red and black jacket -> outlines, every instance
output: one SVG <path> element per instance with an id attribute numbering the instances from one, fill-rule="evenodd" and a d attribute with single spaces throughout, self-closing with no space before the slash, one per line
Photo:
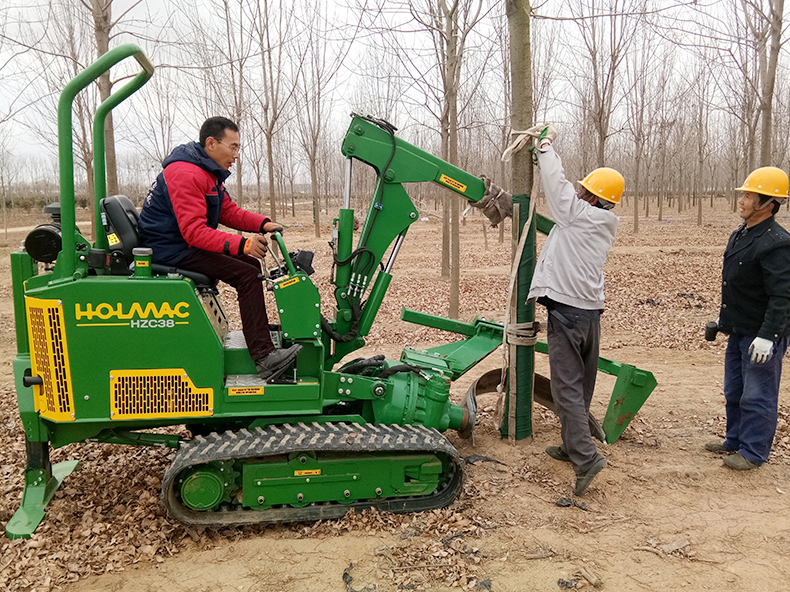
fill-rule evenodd
<path id="1" fill-rule="evenodd" d="M 187 256 L 192 248 L 232 255 L 243 254 L 245 239 L 240 235 L 217 230 L 220 223 L 230 228 L 258 233 L 269 218 L 240 208 L 230 198 L 223 184 L 230 174 L 209 157 L 199 143 L 193 142 L 176 147 L 163 163 L 163 169 L 146 197 L 140 217 L 138 228 L 142 244 L 153 249 L 152 262 L 175 266 Z"/>

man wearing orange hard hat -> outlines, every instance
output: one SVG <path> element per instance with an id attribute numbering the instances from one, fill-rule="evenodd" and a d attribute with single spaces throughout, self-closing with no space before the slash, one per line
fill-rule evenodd
<path id="1" fill-rule="evenodd" d="M 738 189 L 742 194 L 738 201 L 738 212 L 743 222 L 731 236 L 724 254 L 722 278 L 722 301 L 717 329 L 729 335 L 725 359 L 724 391 L 726 408 L 726 433 L 724 441 L 709 442 L 704 446 L 708 451 L 723 454 L 724 465 L 735 470 L 748 470 L 756 468 L 768 460 L 776 429 L 778 416 L 778 396 L 783 358 L 790 342 L 790 234 L 773 218 L 788 196 L 788 175 L 776 167 L 761 167 L 752 172 Z"/>
<path id="2" fill-rule="evenodd" d="M 562 446 L 549 446 L 546 451 L 551 458 L 571 463 L 576 477 L 574 495 L 582 495 L 606 463 L 592 439 L 588 418 L 597 374 L 600 337 L 600 315 L 604 307 L 604 285 L 603 268 L 614 239 L 619 220 L 610 210 L 619 202 L 624 190 L 624 179 L 620 173 L 610 168 L 598 168 L 588 174 L 575 191 L 571 182 L 566 179 L 561 160 L 551 145 L 557 134 L 553 124 L 543 124 L 525 132 L 536 138 L 535 153 L 541 172 L 542 185 L 554 224 L 541 251 L 534 273 L 528 297 L 535 298 L 549 310 L 547 332 L 552 396 L 561 424 Z"/>

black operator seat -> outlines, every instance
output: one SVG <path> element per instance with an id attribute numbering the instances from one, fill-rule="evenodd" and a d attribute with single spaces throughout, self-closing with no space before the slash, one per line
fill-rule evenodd
<path id="1" fill-rule="evenodd" d="M 133 203 L 128 197 L 121 195 L 107 196 L 100 201 L 102 223 L 107 234 L 110 254 L 110 269 L 112 275 L 127 275 L 131 273 L 129 266 L 134 260 L 133 251 L 135 247 L 141 246 L 138 231 L 139 213 Z M 217 280 L 200 273 L 165 265 L 153 263 L 151 267 L 153 275 L 179 274 L 193 280 L 198 289 L 216 289 Z"/>

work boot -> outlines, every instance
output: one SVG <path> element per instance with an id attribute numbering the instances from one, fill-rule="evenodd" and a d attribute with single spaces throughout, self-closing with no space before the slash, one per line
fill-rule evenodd
<path id="1" fill-rule="evenodd" d="M 577 496 L 583 495 L 595 476 L 603 469 L 606 464 L 606 459 L 602 456 L 600 456 L 587 471 L 581 473 L 577 473 L 576 477 L 576 481 L 573 493 Z"/>
<path id="2" fill-rule="evenodd" d="M 723 463 L 728 467 L 735 470 L 749 470 L 760 467 L 760 465 L 753 463 L 744 457 L 739 453 L 735 453 L 730 455 L 723 457 Z"/>
<path id="3" fill-rule="evenodd" d="M 736 451 L 728 449 L 719 441 L 709 441 L 704 446 L 705 450 L 715 453 L 724 454 L 730 454 Z"/>
<path id="4" fill-rule="evenodd" d="M 262 380 L 266 380 L 278 377 L 294 360 L 301 349 L 302 345 L 296 344 L 286 349 L 276 349 L 264 357 L 255 362 L 256 368 Z"/>
<path id="5" fill-rule="evenodd" d="M 548 446 L 545 451 L 548 455 L 553 458 L 559 461 L 567 462 L 571 462 L 569 455 L 559 446 Z"/>

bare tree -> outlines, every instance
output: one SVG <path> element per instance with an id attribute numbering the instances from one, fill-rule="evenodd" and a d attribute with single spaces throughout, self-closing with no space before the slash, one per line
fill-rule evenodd
<path id="1" fill-rule="evenodd" d="M 36 73 L 24 88 L 25 120 L 46 148 L 55 152 L 57 145 L 57 97 L 66 84 L 98 57 L 107 52 L 113 39 L 119 35 L 128 34 L 132 28 L 127 17 L 134 5 L 113 21 L 111 17 L 112 0 L 82 0 L 77 3 L 67 0 L 53 0 L 47 3 L 27 7 L 20 13 L 24 18 L 17 28 L 14 38 L 2 37 L 28 53 L 25 70 Z M 110 72 L 105 72 L 97 83 L 77 95 L 73 107 L 73 122 L 76 159 L 85 171 L 86 189 L 92 198 L 94 190 L 92 131 L 92 119 L 99 102 L 110 96 L 112 86 Z M 109 117 L 105 139 L 106 170 L 109 192 L 118 192 L 112 121 Z M 117 66 L 116 75 L 123 76 L 129 71 L 127 66 Z M 95 211 L 91 208 L 92 219 Z"/>
<path id="2" fill-rule="evenodd" d="M 81 0 L 82 4 L 92 14 L 94 25 L 94 34 L 96 46 L 96 58 L 100 57 L 109 51 L 112 29 L 114 25 L 112 18 L 112 8 L 113 0 Z M 111 112 L 107 117 L 105 123 L 105 163 L 107 190 L 109 195 L 118 194 L 118 183 L 113 120 Z M 101 102 L 110 97 L 112 86 L 109 71 L 102 73 L 97 81 Z"/>
<path id="3" fill-rule="evenodd" d="M 667 56 L 662 56 L 657 45 L 657 39 L 649 34 L 645 23 L 641 23 L 639 27 L 638 41 L 625 60 L 625 77 L 628 87 L 625 104 L 627 114 L 626 125 L 633 142 L 634 179 L 629 193 L 633 200 L 633 233 L 639 233 L 639 199 L 644 194 L 643 169 L 649 144 L 652 115 L 658 92 L 657 84 L 661 84 L 660 68 L 667 63 Z"/>
<path id="4" fill-rule="evenodd" d="M 18 8 L 3 4 L 0 8 L 0 75 L 3 86 L 3 91 L 0 95 L 0 125 L 17 119 L 21 112 L 25 110 L 35 98 L 31 99 L 26 96 L 26 92 L 29 88 L 40 76 L 37 70 L 31 71 L 25 67 L 26 54 L 32 54 L 38 39 L 28 35 L 27 44 L 23 40 L 24 33 L 18 29 L 27 27 L 27 20 Z"/>
<path id="5" fill-rule="evenodd" d="M 250 89 L 255 96 L 263 116 L 258 114 L 258 109 L 252 109 L 252 118 L 265 137 L 269 185 L 270 216 L 276 221 L 277 211 L 275 197 L 275 166 L 274 137 L 283 123 L 283 116 L 296 91 L 297 72 L 289 70 L 293 65 L 289 52 L 295 29 L 292 5 L 287 7 L 279 2 L 274 6 L 267 0 L 262 0 L 253 4 L 251 17 L 260 55 L 262 93 L 255 88 Z M 256 173 L 260 187 L 260 173 L 256 167 Z M 260 196 L 258 206 L 260 210 Z"/>
<path id="6" fill-rule="evenodd" d="M 673 74 L 674 52 L 666 52 L 664 60 L 658 60 L 661 68 L 654 74 L 656 94 L 650 111 L 647 142 L 650 148 L 648 154 L 650 159 L 655 159 L 657 171 L 656 176 L 656 197 L 658 213 L 658 219 L 662 221 L 664 214 L 664 204 L 669 193 L 668 183 L 671 177 L 668 171 L 675 152 L 672 148 L 672 133 L 677 127 L 677 113 L 674 89 L 671 83 Z"/>
<path id="7" fill-rule="evenodd" d="M 703 189 L 701 185 L 705 176 L 705 166 L 709 148 L 709 124 L 711 109 L 711 94 L 713 87 L 711 83 L 712 75 L 710 68 L 711 60 L 703 59 L 697 62 L 696 66 L 692 71 L 693 84 L 688 85 L 692 90 L 694 113 L 693 117 L 696 140 L 696 168 L 693 179 L 693 195 L 697 205 L 697 224 L 702 226 L 702 195 Z"/>
<path id="8" fill-rule="evenodd" d="M 708 46 L 716 48 L 722 66 L 712 80 L 719 92 L 721 106 L 733 117 L 740 121 L 739 140 L 745 149 L 745 154 L 734 154 L 735 161 L 731 163 L 740 177 L 753 168 L 758 159 L 764 166 L 772 162 L 772 138 L 774 134 L 773 104 L 782 39 L 784 0 L 730 0 L 727 19 L 701 18 L 705 41 Z"/>
<path id="9" fill-rule="evenodd" d="M 364 3 L 364 12 L 369 18 L 365 28 L 379 34 L 388 41 L 387 48 L 401 69 L 409 74 L 411 85 L 401 100 L 414 106 L 412 113 L 427 113 L 437 124 L 441 142 L 440 155 L 445 160 L 458 166 L 458 148 L 461 114 L 477 91 L 482 74 L 479 68 L 476 72 L 464 71 L 470 36 L 490 10 L 490 2 L 483 0 L 371 0 Z M 460 218 L 460 204 L 457 198 L 446 193 L 442 198 L 442 254 L 441 277 L 451 279 L 450 309 L 449 316 L 457 318 L 459 307 L 459 257 L 458 226 Z M 486 43 L 487 50 L 491 55 L 495 50 L 494 44 Z M 425 119 L 415 118 L 423 127 Z M 470 89 L 464 94 L 462 85 Z"/>
<path id="10" fill-rule="evenodd" d="M 659 66 L 650 74 L 653 93 L 652 100 L 646 103 L 647 119 L 643 141 L 646 169 L 644 177 L 640 176 L 640 187 L 647 190 L 638 189 L 640 195 L 644 195 L 644 217 L 648 217 L 650 213 L 650 193 L 656 196 L 658 209 L 663 213 L 660 203 L 664 196 L 663 178 L 665 178 L 666 166 L 665 158 L 667 153 L 666 136 L 672 124 L 667 121 L 667 117 L 671 116 L 672 108 L 666 103 L 672 99 L 673 88 L 672 83 L 673 66 L 676 55 L 672 46 L 664 46 L 658 53 L 661 59 L 654 60 Z M 662 181 L 656 184 L 656 168 Z"/>
<path id="11" fill-rule="evenodd" d="M 400 121 L 400 113 L 403 108 L 402 98 L 407 89 L 407 82 L 401 75 L 401 71 L 396 62 L 390 59 L 393 47 L 374 44 L 367 48 L 357 69 L 360 76 L 353 81 L 354 89 L 351 104 L 354 112 L 372 115 L 398 125 Z M 381 40 L 386 44 L 387 40 Z"/>
<path id="12" fill-rule="evenodd" d="M 208 19 L 205 6 L 174 4 L 177 13 L 182 19 L 171 16 L 174 21 L 181 20 L 185 30 L 181 39 L 172 44 L 180 61 L 178 69 L 184 76 L 181 83 L 188 86 L 182 94 L 182 98 L 199 117 L 205 118 L 221 114 L 230 118 L 240 126 L 242 143 L 246 144 L 245 124 L 248 120 L 250 102 L 247 95 L 250 59 L 258 48 L 247 19 L 246 0 L 218 0 L 208 6 L 211 11 Z M 242 151 L 234 167 L 237 202 L 243 202 L 243 171 L 246 157 Z"/>
<path id="13" fill-rule="evenodd" d="M 444 34 L 433 38 L 440 41 L 439 45 L 444 51 L 440 58 L 444 63 L 443 75 L 445 103 L 443 109 L 446 119 L 442 121 L 442 135 L 443 145 L 447 145 L 446 160 L 452 164 L 458 164 L 458 95 L 466 41 L 471 31 L 479 21 L 483 3 L 479 0 L 470 0 L 466 2 L 456 1 L 449 5 L 442 1 L 438 2 L 442 10 L 444 19 Z M 451 235 L 451 282 L 450 299 L 448 317 L 458 319 L 460 306 L 460 236 L 459 232 L 460 210 L 460 202 L 455 196 L 447 195 L 446 199 L 451 201 L 450 215 L 452 224 Z"/>
<path id="14" fill-rule="evenodd" d="M 626 107 L 628 112 L 627 127 L 633 137 L 635 173 L 633 190 L 630 194 L 633 198 L 633 233 L 637 234 L 639 230 L 639 200 L 641 189 L 641 167 L 645 148 L 647 124 L 645 114 L 649 99 L 647 87 L 649 78 L 648 65 L 652 61 L 650 37 L 644 36 L 640 47 L 625 62 L 626 76 L 629 87 L 626 97 Z"/>
<path id="15" fill-rule="evenodd" d="M 782 77 L 777 80 L 777 89 L 775 89 L 776 104 L 774 109 L 775 121 L 785 123 L 783 124 L 774 125 L 773 131 L 772 148 L 773 157 L 772 161 L 775 166 L 786 169 L 790 149 L 790 125 L 786 125 L 790 120 L 790 88 L 785 77 Z"/>
<path id="16" fill-rule="evenodd" d="M 0 65 L 0 72 L 6 92 L 2 94 L 2 103 L 0 103 L 0 144 L 0 198 L 2 198 L 3 226 L 6 239 L 8 238 L 8 200 L 11 184 L 19 172 L 18 163 L 12 154 L 9 128 L 14 122 L 15 117 L 20 109 L 19 102 L 22 96 L 22 88 L 11 84 L 14 73 L 13 69 L 17 64 L 18 59 L 29 50 L 14 43 L 4 34 L 0 34 L 0 56 L 5 56 Z M 0 7 L 0 30 L 8 32 L 10 24 L 10 6 Z"/>
<path id="17" fill-rule="evenodd" d="M 153 78 L 147 83 L 145 92 L 139 93 L 140 97 L 130 105 L 135 117 L 135 133 L 129 133 L 129 138 L 137 149 L 141 150 L 152 163 L 161 164 L 174 148 L 176 131 L 182 97 L 180 96 L 181 90 L 176 79 L 176 71 L 171 68 L 159 68 Z"/>
<path id="18" fill-rule="evenodd" d="M 431 34 L 436 62 L 441 80 L 439 125 L 442 147 L 441 154 L 443 159 L 453 164 L 458 164 L 458 126 L 459 116 L 458 95 L 461 82 L 461 75 L 468 38 L 485 14 L 483 0 L 455 0 L 448 2 L 441 0 L 410 0 L 409 7 L 413 18 L 423 29 Z M 447 277 L 448 266 L 451 283 L 449 313 L 450 318 L 458 318 L 460 305 L 460 243 L 459 232 L 460 204 L 456 196 L 444 195 L 442 277 Z M 445 256 L 449 242 L 449 258 Z"/>
<path id="19" fill-rule="evenodd" d="M 311 188 L 313 203 L 313 221 L 315 225 L 315 236 L 320 238 L 321 210 L 318 171 L 318 159 L 322 136 L 326 129 L 327 118 L 331 108 L 333 85 L 348 49 L 349 41 L 330 45 L 330 33 L 334 28 L 328 17 L 327 7 L 320 4 L 308 7 L 302 17 L 305 28 L 299 36 L 299 54 L 303 56 L 298 78 L 298 108 L 301 114 L 297 119 L 301 146 L 305 153 L 310 172 Z"/>
<path id="20" fill-rule="evenodd" d="M 26 120 L 48 150 L 55 154 L 58 146 L 56 101 L 59 91 L 92 61 L 92 23 L 88 23 L 80 7 L 66 0 L 54 0 L 46 8 L 50 24 L 45 36 L 37 29 L 30 28 L 22 33 L 22 44 L 34 48 L 32 55 L 34 59 L 33 67 L 40 73 L 40 83 L 30 89 L 30 94 L 35 96 L 30 109 L 26 110 Z M 93 195 L 94 183 L 92 136 L 92 120 L 99 101 L 98 88 L 90 86 L 75 97 L 73 108 L 73 128 L 76 160 L 81 164 L 86 176 L 86 187 L 88 195 Z"/>
<path id="21" fill-rule="evenodd" d="M 291 217 L 295 216 L 295 202 L 296 198 L 295 189 L 295 181 L 299 172 L 297 157 L 298 142 L 296 138 L 297 132 L 292 126 L 286 126 L 283 133 L 277 135 L 274 139 L 275 143 L 274 149 L 279 155 L 275 168 L 275 175 L 282 195 L 290 195 L 290 200 L 282 199 L 282 212 L 285 217 L 290 205 Z"/>
<path id="22" fill-rule="evenodd" d="M 6 135 L 0 135 L 0 198 L 2 198 L 3 225 L 5 238 L 8 239 L 8 201 L 12 183 L 16 180 L 20 169 L 20 163 L 13 155 L 9 147 L 10 143 Z M 0 125 L 1 130 L 3 125 Z"/>
<path id="23" fill-rule="evenodd" d="M 587 86 L 580 92 L 591 100 L 589 107 L 589 117 L 595 131 L 597 167 L 605 166 L 606 158 L 606 141 L 610 134 L 610 122 L 619 98 L 616 94 L 618 87 L 618 76 L 620 68 L 634 39 L 638 20 L 633 14 L 643 12 L 645 0 L 608 0 L 601 2 L 594 0 L 570 0 L 567 5 L 581 36 L 585 51 L 582 55 L 589 68 L 587 76 L 581 75 Z"/>
<path id="24" fill-rule="evenodd" d="M 749 29 L 752 34 L 759 63 L 759 93 L 761 125 L 760 162 L 763 167 L 772 164 L 771 143 L 773 127 L 773 102 L 777 68 L 782 39 L 784 0 L 766 0 L 764 4 L 761 0 L 742 0 L 743 8 Z"/>

